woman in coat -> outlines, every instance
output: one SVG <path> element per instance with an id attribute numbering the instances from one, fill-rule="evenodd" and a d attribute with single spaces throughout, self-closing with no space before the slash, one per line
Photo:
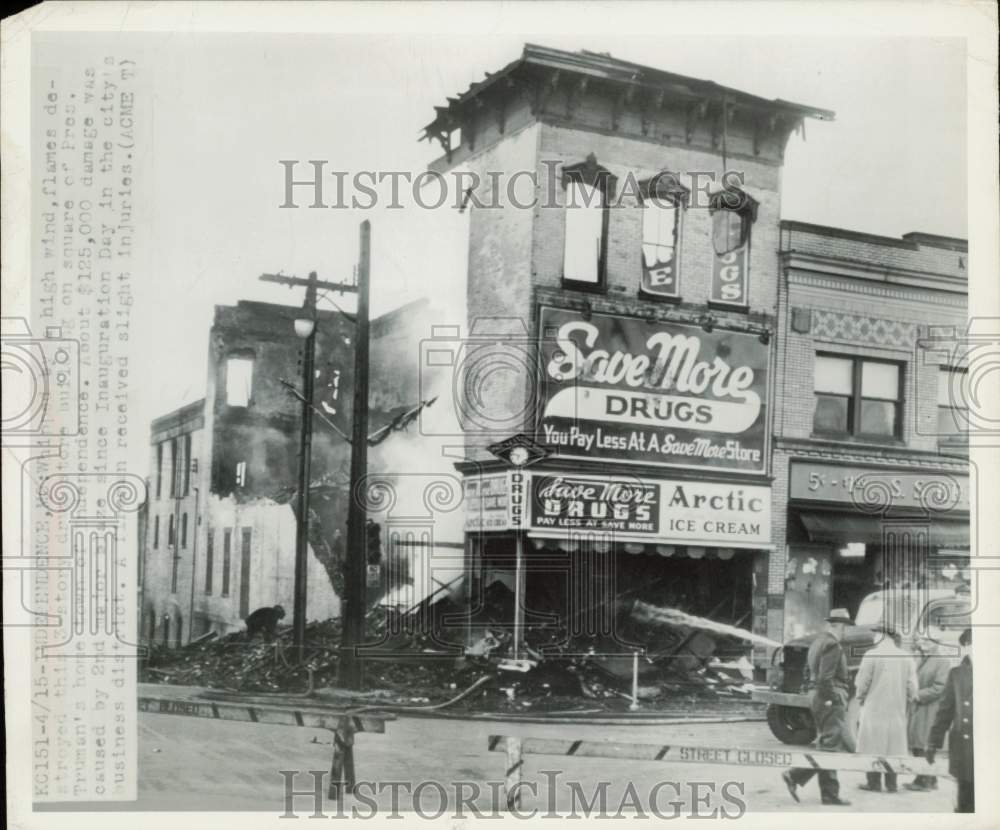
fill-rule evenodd
<path id="1" fill-rule="evenodd" d="M 947 657 L 941 654 L 938 644 L 933 640 L 924 638 L 918 641 L 917 671 L 918 693 L 911 707 L 908 729 L 909 746 L 914 756 L 923 758 L 929 734 L 945 689 L 951 662 Z M 921 791 L 937 788 L 937 777 L 928 775 L 918 775 L 913 782 L 905 785 L 907 789 Z"/>
<path id="2" fill-rule="evenodd" d="M 861 705 L 861 712 L 856 751 L 861 754 L 871 754 L 887 756 L 904 756 L 908 754 L 907 731 L 907 706 L 917 695 L 918 689 L 915 663 L 910 655 L 898 646 L 898 636 L 887 628 L 881 631 L 881 640 L 863 656 L 856 680 L 857 697 Z M 881 773 L 870 772 L 861 788 L 870 791 L 881 791 Z M 885 773 L 886 790 L 894 793 L 897 789 L 897 776 L 893 773 Z"/>

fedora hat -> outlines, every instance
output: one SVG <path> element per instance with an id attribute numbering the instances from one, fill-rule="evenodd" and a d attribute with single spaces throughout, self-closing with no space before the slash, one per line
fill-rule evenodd
<path id="1" fill-rule="evenodd" d="M 826 622 L 841 623 L 849 625 L 854 624 L 847 610 L 843 608 L 838 608 L 832 610 L 826 618 Z"/>

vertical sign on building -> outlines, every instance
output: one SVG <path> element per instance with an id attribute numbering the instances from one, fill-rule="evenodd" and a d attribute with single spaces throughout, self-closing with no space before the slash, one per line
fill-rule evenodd
<path id="1" fill-rule="evenodd" d="M 709 300 L 713 304 L 742 308 L 749 307 L 749 256 L 751 229 L 756 217 L 757 203 L 748 195 L 737 189 L 726 189 L 715 196 L 712 207 L 712 234 L 713 254 L 712 275 Z"/>

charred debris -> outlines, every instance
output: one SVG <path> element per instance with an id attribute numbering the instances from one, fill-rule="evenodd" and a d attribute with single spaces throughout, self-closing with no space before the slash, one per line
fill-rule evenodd
<path id="1" fill-rule="evenodd" d="M 368 646 L 365 656 L 365 692 L 351 693 L 336 690 L 340 619 L 309 623 L 303 662 L 292 662 L 292 629 L 283 625 L 273 639 L 236 632 L 220 638 L 210 633 L 180 648 L 169 649 L 152 643 L 140 670 L 141 680 L 222 689 L 235 692 L 304 695 L 403 709 L 446 709 L 452 712 L 610 712 L 630 710 L 685 713 L 716 704 L 749 704 L 753 675 L 749 644 L 752 634 L 674 609 L 656 607 L 631 594 L 616 597 L 613 628 L 619 636 L 573 633 L 573 619 L 550 620 L 527 626 L 521 659 L 514 660 L 508 619 L 513 597 L 504 582 L 496 581 L 487 588 L 479 611 L 470 618 L 464 602 L 444 586 L 408 608 L 381 603 L 367 613 Z"/>

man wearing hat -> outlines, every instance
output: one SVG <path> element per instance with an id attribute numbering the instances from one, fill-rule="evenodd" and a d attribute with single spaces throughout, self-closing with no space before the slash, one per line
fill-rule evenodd
<path id="1" fill-rule="evenodd" d="M 855 746 L 847 721 L 847 706 L 849 698 L 849 677 L 846 658 L 841 641 L 847 628 L 853 623 L 846 609 L 834 609 L 826 619 L 826 629 L 811 644 L 806 658 L 813 687 L 810 704 L 816 726 L 818 749 L 853 753 Z M 822 804 L 848 807 L 851 803 L 839 797 L 839 782 L 835 770 L 805 768 L 792 768 L 783 772 L 782 777 L 793 799 L 799 801 L 796 790 L 816 775 L 818 779 Z"/>
<path id="2" fill-rule="evenodd" d="M 860 723 L 857 740 L 858 753 L 884 756 L 904 756 L 908 754 L 907 728 L 908 704 L 916 699 L 918 690 L 916 667 L 911 655 L 899 647 L 900 637 L 889 624 L 875 628 L 877 640 L 874 646 L 863 656 L 855 682 L 857 699 L 861 705 Z M 867 772 L 867 783 L 861 785 L 862 789 L 878 792 L 882 789 L 882 772 Z M 885 787 L 888 792 L 897 792 L 897 774 L 885 771 Z"/>
<path id="3" fill-rule="evenodd" d="M 942 746 L 945 733 L 949 731 L 949 772 L 956 780 L 958 790 L 956 812 L 975 813 L 974 790 L 974 765 L 972 673 L 971 643 L 972 639 L 971 629 L 966 629 L 960 636 L 959 643 L 962 660 L 958 666 L 950 670 L 944 692 L 932 727 L 930 731 L 924 755 L 929 764 L 934 764 L 936 749 Z"/>

